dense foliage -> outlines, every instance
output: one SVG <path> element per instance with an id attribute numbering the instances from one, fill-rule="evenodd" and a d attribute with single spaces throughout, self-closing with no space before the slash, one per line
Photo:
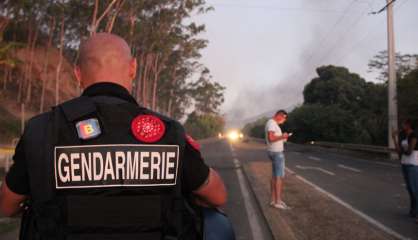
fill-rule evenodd
<path id="1" fill-rule="evenodd" d="M 267 116 L 259 119 L 254 122 L 249 123 L 245 125 L 242 131 L 245 135 L 257 138 L 264 138 L 265 125 L 268 120 Z"/>
<path id="2" fill-rule="evenodd" d="M 78 94 L 80 90 L 71 77 L 71 65 L 77 63 L 79 45 L 82 40 L 98 32 L 111 32 L 119 35 L 127 40 L 138 63 L 138 73 L 134 83 L 133 95 L 141 105 L 177 119 L 185 118 L 186 112 L 195 109 L 196 113 L 203 116 L 209 114 L 218 118 L 220 105 L 224 102 L 223 93 L 225 88 L 213 80 L 208 69 L 200 63 L 201 51 L 207 46 L 208 41 L 198 36 L 205 31 L 205 25 L 194 22 L 191 17 L 213 10 L 204 0 L 94 0 L 2 0 L 0 4 L 0 77 L 0 102 L 8 102 L 12 109 L 4 109 L 12 113 L 18 112 L 19 105 L 24 104 L 27 112 L 26 117 L 49 109 L 49 107 Z M 74 83 L 69 87 L 73 91 L 64 88 L 63 80 Z M 64 71 L 69 72 L 66 79 L 63 78 Z M 23 61 L 16 60 L 18 54 Z"/>
<path id="3" fill-rule="evenodd" d="M 408 118 L 412 120 L 417 130 L 418 130 L 418 69 L 415 69 L 407 74 L 399 81 L 397 86 L 398 88 L 398 111 L 401 118 L 399 119 L 402 120 Z"/>
<path id="4" fill-rule="evenodd" d="M 200 51 L 207 46 L 207 40 L 199 38 L 199 34 L 205 31 L 205 26 L 192 21 L 191 16 L 205 13 L 213 9 L 203 0 L 140 0 L 75 0 L 71 1 L 55 0 L 5 0 L 0 2 L 0 72 L 8 72 L 13 65 L 3 63 L 14 63 L 11 55 L 4 51 L 15 47 L 11 43 L 20 43 L 32 52 L 37 48 L 46 46 L 59 48 L 66 59 L 73 63 L 77 62 L 79 42 L 97 32 L 113 32 L 125 38 L 132 48 L 132 53 L 137 59 L 139 67 L 137 77 L 135 81 L 133 94 L 143 105 L 178 119 L 183 117 L 186 109 L 195 105 L 199 108 L 203 97 L 206 102 L 204 112 L 216 113 L 223 100 L 223 92 L 224 88 L 212 80 L 209 70 L 199 63 Z M 32 96 L 28 96 L 39 88 L 36 84 L 32 84 L 34 75 L 27 76 L 31 64 L 25 63 L 24 72 L 13 71 L 14 77 L 9 76 L 10 82 L 19 84 L 19 95 L 26 96 L 18 99 L 19 102 L 25 102 L 30 106 Z M 199 79 L 194 84 L 191 79 Z M 208 88 L 215 89 L 210 91 L 208 96 Z M 26 75 L 23 78 L 16 75 Z M 3 46 L 9 47 L 4 50 Z"/>
<path id="5" fill-rule="evenodd" d="M 216 136 L 219 133 L 223 131 L 225 123 L 222 117 L 214 114 L 199 114 L 193 111 L 188 117 L 184 125 L 187 132 L 190 135 L 194 138 L 199 139 L 207 138 Z"/>
<path id="6" fill-rule="evenodd" d="M 283 127 L 286 131 L 295 133 L 290 140 L 301 143 L 312 141 L 327 141 L 364 144 L 387 145 L 387 127 L 388 123 L 387 114 L 387 82 L 375 83 L 367 82 L 357 74 L 351 73 L 345 67 L 323 66 L 317 69 L 318 76 L 310 81 L 304 88 L 304 103 L 290 112 L 286 123 Z M 397 75 L 402 76 L 398 81 L 398 99 L 399 121 L 408 118 L 418 123 L 418 69 L 409 68 L 404 66 L 402 72 Z M 261 119 L 245 126 L 246 132 L 255 137 L 263 137 L 266 119 Z"/>

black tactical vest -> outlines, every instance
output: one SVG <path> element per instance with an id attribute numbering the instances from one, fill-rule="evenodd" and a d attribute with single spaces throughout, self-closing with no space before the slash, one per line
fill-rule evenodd
<path id="1" fill-rule="evenodd" d="M 31 194 L 30 205 L 22 222 L 21 239 L 128 239 L 154 240 L 163 239 L 196 239 L 195 232 L 185 219 L 193 219 L 192 213 L 181 193 L 182 164 L 185 142 L 184 131 L 181 125 L 175 121 L 157 114 L 149 110 L 118 98 L 107 96 L 86 97 L 82 96 L 62 104 L 51 111 L 30 121 L 27 127 L 25 141 Z M 165 126 L 165 133 L 161 139 L 151 144 L 144 143 L 135 138 L 131 132 L 131 122 L 137 115 L 153 115 L 162 120 Z M 101 134 L 93 139 L 82 140 L 77 133 L 76 124 L 87 119 L 97 119 L 100 126 Z"/>

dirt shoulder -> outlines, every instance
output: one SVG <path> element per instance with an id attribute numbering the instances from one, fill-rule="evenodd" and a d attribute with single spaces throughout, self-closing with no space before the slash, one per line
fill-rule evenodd
<path id="1" fill-rule="evenodd" d="M 284 191 L 284 201 L 293 208 L 290 210 L 281 210 L 275 209 L 269 206 L 269 183 L 271 175 L 271 167 L 269 162 L 252 162 L 244 165 L 244 169 L 253 191 L 274 235 L 275 239 L 286 240 L 306 240 L 337 240 L 348 239 L 387 240 L 395 238 L 384 232 L 368 222 L 347 208 L 338 203 L 326 195 L 318 191 L 313 187 L 305 183 L 294 174 L 288 174 L 286 177 L 286 183 Z"/>

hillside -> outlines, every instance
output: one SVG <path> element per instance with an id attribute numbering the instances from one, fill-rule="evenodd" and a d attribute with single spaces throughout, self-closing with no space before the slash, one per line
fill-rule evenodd
<path id="1" fill-rule="evenodd" d="M 59 50 L 55 48 L 49 48 L 48 58 L 46 58 L 46 48 L 35 48 L 32 55 L 28 48 L 21 48 L 11 54 L 20 62 L 13 70 L 8 69 L 4 66 L 0 67 L 0 98 L 0 143 L 10 143 L 11 139 L 19 136 L 20 132 L 21 107 L 23 102 L 25 106 L 25 111 L 24 115 L 26 120 L 30 118 L 36 114 L 40 113 L 41 97 L 43 83 L 45 83 L 44 111 L 49 110 L 55 103 L 55 90 L 57 70 L 59 59 Z M 78 95 L 79 91 L 74 77 L 71 64 L 64 58 L 62 64 L 59 81 L 59 103 Z"/>

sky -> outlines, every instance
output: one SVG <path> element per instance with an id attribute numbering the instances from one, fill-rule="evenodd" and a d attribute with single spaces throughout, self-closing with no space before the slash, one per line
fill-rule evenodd
<path id="1" fill-rule="evenodd" d="M 303 88 L 315 75 L 315 68 L 324 65 L 331 65 L 345 66 L 351 71 L 359 74 L 368 81 L 376 81 L 376 74 L 368 72 L 368 61 L 381 50 L 387 49 L 386 11 L 374 15 L 369 13 L 379 10 L 386 5 L 386 0 L 207 0 L 208 5 L 214 6 L 215 10 L 199 16 L 194 16 L 194 20 L 206 25 L 206 32 L 200 36 L 209 41 L 208 47 L 202 51 L 202 63 L 209 68 L 214 80 L 225 86 L 225 101 L 221 108 L 221 113 L 225 115 L 228 126 L 240 127 L 242 121 L 267 112 L 271 112 L 282 108 L 290 110 L 295 106 L 303 103 Z M 394 8 L 395 48 L 397 52 L 418 54 L 418 0 L 395 0 Z"/>

